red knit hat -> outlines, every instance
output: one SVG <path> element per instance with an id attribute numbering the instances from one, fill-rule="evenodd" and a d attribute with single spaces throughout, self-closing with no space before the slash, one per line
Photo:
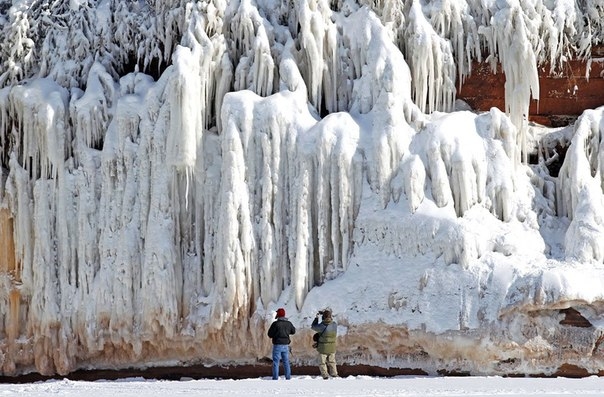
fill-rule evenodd
<path id="1" fill-rule="evenodd" d="M 279 308 L 276 313 L 276 314 L 275 318 L 284 317 L 285 317 L 286 313 L 285 314 L 285 309 L 283 308 Z"/>

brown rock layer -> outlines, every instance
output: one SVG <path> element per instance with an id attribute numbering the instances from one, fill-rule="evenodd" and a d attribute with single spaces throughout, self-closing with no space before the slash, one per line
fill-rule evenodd
<path id="1" fill-rule="evenodd" d="M 566 125 L 573 121 L 586 109 L 593 109 L 604 105 L 604 58 L 598 58 L 604 55 L 604 47 L 594 48 L 592 55 L 595 59 L 591 62 L 575 60 L 568 61 L 560 71 L 550 75 L 550 67 L 546 65 L 540 68 L 540 99 L 531 101 L 529 120 L 552 127 Z M 494 106 L 505 112 L 505 94 L 504 90 L 505 76 L 500 67 L 495 73 L 487 63 L 474 63 L 472 67 L 472 74 L 466 78 L 458 89 L 457 98 L 466 101 L 474 110 L 487 111 Z"/>

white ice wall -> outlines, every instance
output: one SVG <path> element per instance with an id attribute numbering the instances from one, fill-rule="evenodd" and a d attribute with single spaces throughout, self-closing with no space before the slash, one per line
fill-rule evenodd
<path id="1" fill-rule="evenodd" d="M 0 80 L 12 84 L 0 90 L 0 156 L 3 165 L 2 208 L 12 215 L 20 279 L 8 283 L 20 292 L 19 338 L 8 340 L 6 331 L 14 313 L 0 309 L 0 343 L 9 353 L 0 358 L 4 373 L 22 372 L 30 366 L 45 374 L 65 373 L 86 365 L 108 366 L 202 360 L 249 360 L 262 355 L 268 344 L 263 330 L 275 307 L 282 304 L 299 324 L 323 305 L 327 295 L 352 333 L 375 321 L 404 330 L 427 350 L 434 335 L 453 332 L 511 329 L 502 340 L 489 340 L 497 349 L 512 344 L 521 325 L 501 316 L 525 308 L 555 310 L 578 302 L 593 309 L 594 323 L 602 316 L 599 272 L 588 272 L 575 279 L 549 270 L 574 259 L 600 266 L 603 259 L 602 237 L 601 110 L 588 111 L 578 123 L 555 194 L 548 194 L 540 170 L 526 165 L 530 139 L 525 117 L 531 96 L 538 97 L 536 67 L 542 60 L 559 60 L 572 42 L 588 55 L 584 34 L 595 34 L 576 5 L 565 1 L 537 5 L 527 2 L 406 4 L 310 1 L 306 2 L 242 1 L 131 3 L 101 1 L 95 10 L 74 3 L 79 29 L 76 33 L 54 28 L 44 42 L 39 74 L 22 81 L 19 72 L 31 63 L 19 46 L 0 45 L 3 64 L 13 67 Z M 500 61 L 506 74 L 506 109 L 479 114 L 452 111 L 456 78 L 470 74 L 471 59 Z M 17 2 L 1 25 L 21 46 L 34 31 L 22 31 L 25 2 Z M 138 69 L 120 73 L 114 60 L 164 68 L 157 80 Z M 371 338 L 377 349 L 363 359 L 382 364 L 378 332 Z M 453 342 L 430 351 L 436 361 L 448 355 Z M 563 281 L 543 283 L 534 293 L 531 280 L 551 277 Z M 53 41 L 74 50 L 50 56 Z M 95 20 L 115 23 L 94 36 Z M 590 2 L 588 18 L 597 18 L 603 11 Z M 578 287 L 595 276 L 594 288 L 584 291 Z M 32 20 L 46 11 L 39 5 L 31 10 Z M 0 303 L 8 303 L 8 291 L 0 292 Z M 117 22 L 122 15 L 130 28 Z"/>

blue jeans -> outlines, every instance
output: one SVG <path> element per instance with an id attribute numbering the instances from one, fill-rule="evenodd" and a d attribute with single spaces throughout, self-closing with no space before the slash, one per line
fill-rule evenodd
<path id="1" fill-rule="evenodd" d="M 285 377 L 288 381 L 291 377 L 291 371 L 289 359 L 289 345 L 273 345 L 272 356 L 273 363 L 272 366 L 272 378 L 276 381 L 279 377 L 279 364 L 282 359 L 283 363 L 285 373 Z"/>

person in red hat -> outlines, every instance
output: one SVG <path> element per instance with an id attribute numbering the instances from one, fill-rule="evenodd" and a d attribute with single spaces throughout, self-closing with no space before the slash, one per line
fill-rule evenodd
<path id="1" fill-rule="evenodd" d="M 280 361 L 283 361 L 285 376 L 287 380 L 291 379 L 291 371 L 289 357 L 289 344 L 291 343 L 290 336 L 291 335 L 295 334 L 296 330 L 294 326 L 285 316 L 285 308 L 279 308 L 276 313 L 275 320 L 271 325 L 268 331 L 268 335 L 272 340 L 273 345 L 272 356 L 273 363 L 272 366 L 272 377 L 275 381 L 279 378 L 279 367 Z"/>

